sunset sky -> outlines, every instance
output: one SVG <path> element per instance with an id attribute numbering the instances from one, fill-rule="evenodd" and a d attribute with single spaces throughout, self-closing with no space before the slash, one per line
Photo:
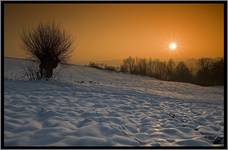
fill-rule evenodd
<path id="1" fill-rule="evenodd" d="M 4 11 L 4 48 L 5 56 L 10 57 L 26 57 L 25 52 L 22 48 L 22 43 L 20 38 L 20 34 L 24 28 L 31 28 L 40 23 L 45 23 L 54 21 L 62 26 L 65 30 L 71 34 L 74 40 L 72 56 L 69 63 L 86 64 L 92 61 L 115 60 L 120 60 L 129 56 L 138 57 L 166 59 L 172 58 L 177 59 L 208 57 L 223 57 L 224 53 L 224 8 L 223 4 L 157 4 L 153 3 L 149 4 L 76 4 L 5 4 Z M 171 42 L 175 42 L 177 46 L 175 50 L 171 50 L 169 46 Z"/>

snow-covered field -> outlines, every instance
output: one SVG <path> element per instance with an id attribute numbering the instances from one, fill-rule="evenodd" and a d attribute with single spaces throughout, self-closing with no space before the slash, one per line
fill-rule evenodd
<path id="1" fill-rule="evenodd" d="M 24 80 L 22 76 L 23 65 L 24 66 L 30 63 L 20 60 L 8 58 L 4 60 L 4 145 L 9 146 L 33 146 L 37 145 L 46 146 L 149 146 L 220 146 L 223 144 L 212 144 L 215 143 L 221 143 L 224 136 L 224 87 L 204 87 L 185 83 L 169 82 L 157 80 L 152 78 L 125 74 L 99 70 L 92 68 L 81 66 L 72 65 L 59 67 L 60 70 L 55 80 L 45 81 L 32 81 Z"/>

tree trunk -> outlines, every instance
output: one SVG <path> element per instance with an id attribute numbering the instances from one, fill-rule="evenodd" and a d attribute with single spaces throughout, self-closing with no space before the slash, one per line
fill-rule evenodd
<path id="1" fill-rule="evenodd" d="M 46 78 L 51 78 L 53 74 L 53 68 L 50 68 L 46 69 Z"/>
<path id="2" fill-rule="evenodd" d="M 39 69 L 40 75 L 40 79 L 44 78 L 43 77 L 43 67 L 42 62 L 39 66 L 40 71 Z"/>

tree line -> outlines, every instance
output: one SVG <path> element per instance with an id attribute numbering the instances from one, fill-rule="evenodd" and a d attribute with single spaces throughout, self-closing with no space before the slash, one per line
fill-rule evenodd
<path id="1" fill-rule="evenodd" d="M 112 66 L 111 66 L 101 63 L 90 62 L 88 66 L 91 67 L 102 70 L 107 70 L 112 71 L 119 72 L 119 68 Z"/>
<path id="2" fill-rule="evenodd" d="M 224 85 L 224 59 L 222 58 L 218 58 L 214 59 L 210 58 L 202 58 L 197 60 L 197 70 L 193 70 L 189 68 L 184 61 L 176 62 L 175 61 L 171 59 L 167 61 L 161 61 L 157 59 L 152 59 L 138 58 L 129 57 L 125 59 L 124 59 L 120 67 L 120 71 L 123 72 L 127 73 L 147 76 L 154 77 L 158 79 L 169 81 L 186 82 L 202 85 L 208 86 L 211 85 Z"/>

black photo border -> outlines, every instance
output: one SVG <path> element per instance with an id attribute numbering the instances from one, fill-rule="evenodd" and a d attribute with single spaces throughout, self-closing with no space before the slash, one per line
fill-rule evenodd
<path id="1" fill-rule="evenodd" d="M 1 148 L 4 149 L 227 149 L 227 1 L 1 1 Z M 6 4 L 46 4 L 88 4 L 223 4 L 224 6 L 224 62 L 225 60 L 224 68 L 225 66 L 224 75 L 224 83 L 225 81 L 224 88 L 224 145 L 222 146 L 163 146 L 159 147 L 145 146 L 8 146 L 4 145 L 4 8 Z"/>

